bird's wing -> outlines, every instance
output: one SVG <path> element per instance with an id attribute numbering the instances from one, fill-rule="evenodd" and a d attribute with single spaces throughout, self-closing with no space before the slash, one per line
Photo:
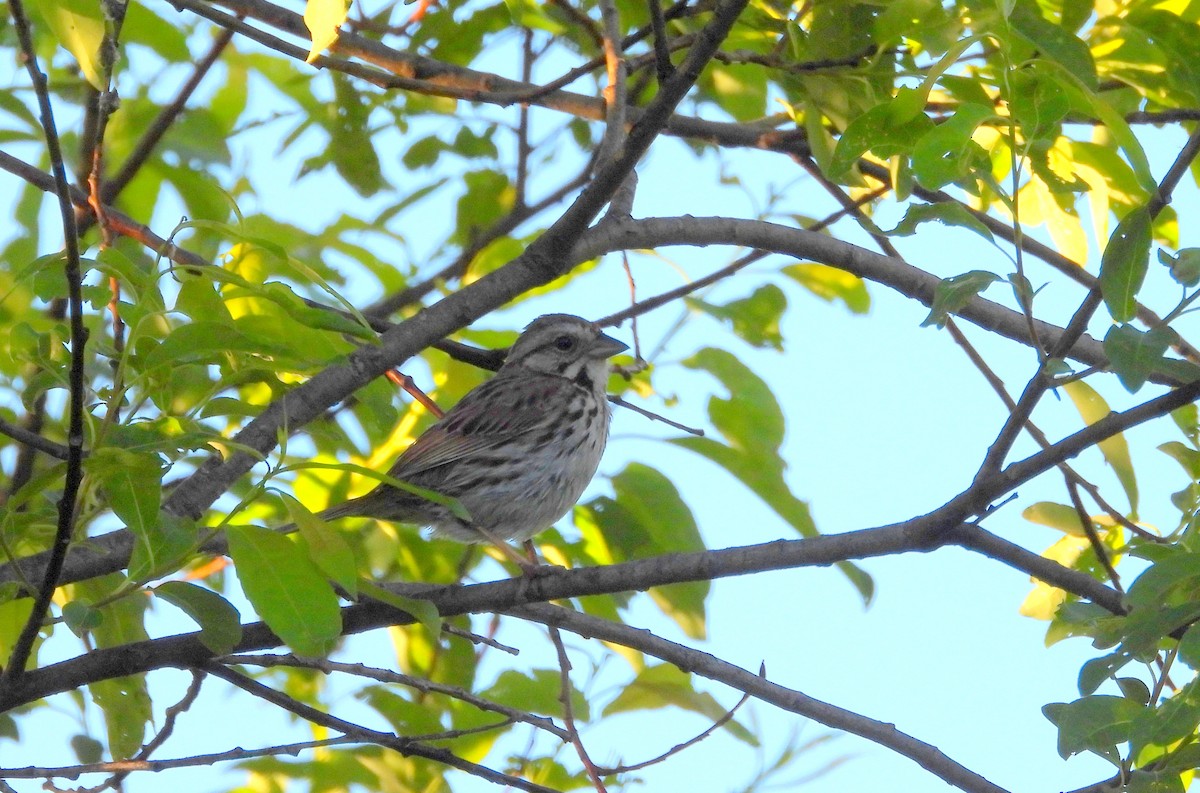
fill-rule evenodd
<path id="1" fill-rule="evenodd" d="M 469 393 L 440 420 L 421 435 L 403 452 L 389 471 L 389 475 L 404 481 L 411 481 L 417 474 L 469 457 L 476 457 L 501 448 L 523 435 L 545 429 L 552 405 L 562 404 L 559 396 L 562 390 L 574 388 L 573 384 L 561 378 L 549 376 L 539 377 L 527 373 L 519 379 L 499 376 L 481 385 Z"/>

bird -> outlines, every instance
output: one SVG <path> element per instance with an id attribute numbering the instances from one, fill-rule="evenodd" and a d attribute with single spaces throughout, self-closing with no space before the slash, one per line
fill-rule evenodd
<path id="1" fill-rule="evenodd" d="M 606 445 L 611 415 L 606 393 L 612 358 L 629 347 L 604 333 L 597 324 L 574 315 L 550 314 L 536 318 L 518 337 L 495 376 L 473 389 L 401 453 L 387 473 L 390 478 L 457 500 L 470 518 L 457 514 L 448 506 L 383 482 L 367 493 L 320 512 L 322 520 L 362 517 L 431 527 L 434 534 L 467 543 L 492 542 L 511 552 L 508 541 L 523 542 L 550 527 L 574 506 L 595 474 Z"/>

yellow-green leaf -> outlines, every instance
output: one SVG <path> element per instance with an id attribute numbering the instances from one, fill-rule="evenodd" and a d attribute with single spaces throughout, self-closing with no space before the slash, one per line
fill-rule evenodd
<path id="1" fill-rule="evenodd" d="M 1138 508 L 1138 488 L 1127 441 L 1123 433 L 1118 433 L 1099 443 L 1098 445 L 1105 459 L 1113 469 L 1129 500 L 1131 520 L 1135 520 Z M 1064 389 L 1072 400 L 1084 421 L 1088 425 L 1094 424 L 1112 412 L 1105 400 L 1090 386 L 1082 381 L 1076 381 L 1065 385 Z"/>
<path id="2" fill-rule="evenodd" d="M 106 88 L 101 74 L 100 51 L 105 36 L 106 26 L 100 3 L 87 0 L 38 0 L 37 6 L 58 42 L 74 56 L 85 79 L 98 91 Z"/>
<path id="3" fill-rule="evenodd" d="M 341 534 L 306 508 L 295 499 L 285 495 L 284 500 L 290 516 L 295 523 L 306 546 L 310 557 L 317 567 L 344 590 L 352 599 L 358 595 L 358 571 L 353 551 Z"/>

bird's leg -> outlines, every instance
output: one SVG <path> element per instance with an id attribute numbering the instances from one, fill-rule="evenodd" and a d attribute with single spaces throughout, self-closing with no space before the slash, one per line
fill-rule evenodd
<path id="1" fill-rule="evenodd" d="M 477 525 L 472 525 L 473 529 L 479 533 L 484 539 L 495 547 L 510 561 L 517 565 L 526 576 L 535 576 L 542 567 L 533 550 L 531 540 L 529 544 L 530 557 L 523 556 L 507 542 L 489 530 Z"/>

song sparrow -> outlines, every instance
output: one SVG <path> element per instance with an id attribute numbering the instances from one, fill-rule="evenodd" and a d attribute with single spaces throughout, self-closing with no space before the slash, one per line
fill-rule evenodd
<path id="1" fill-rule="evenodd" d="M 611 357 L 628 346 L 602 333 L 598 325 L 572 315 L 552 314 L 535 319 L 518 338 L 496 376 L 471 391 L 402 453 L 387 474 L 396 479 L 458 500 L 470 514 L 471 522 L 455 517 L 447 507 L 386 484 L 321 513 L 325 520 L 356 516 L 431 526 L 436 533 L 464 542 L 527 539 L 551 526 L 575 504 L 597 469 L 607 438 L 611 412 L 605 395 Z"/>

